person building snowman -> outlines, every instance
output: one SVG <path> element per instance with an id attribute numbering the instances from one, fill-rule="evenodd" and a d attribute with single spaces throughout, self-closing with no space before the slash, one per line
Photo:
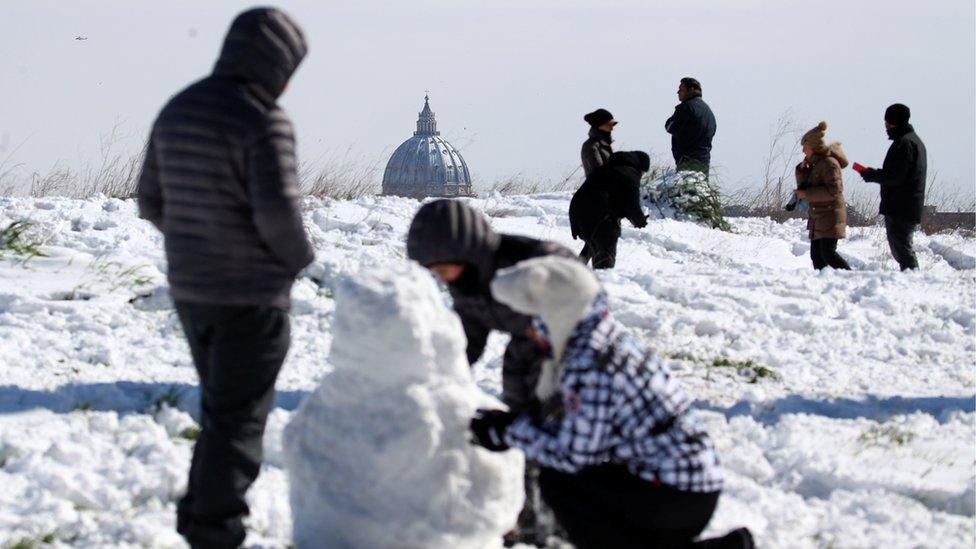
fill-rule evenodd
<path id="1" fill-rule="evenodd" d="M 616 322 L 608 309 L 607 300 L 595 275 L 578 261 L 551 256 L 526 260 L 498 272 L 490 285 L 494 298 L 514 310 L 534 317 L 532 335 L 548 349 L 549 359 L 545 361 L 534 392 L 542 404 L 538 411 L 514 413 L 500 410 L 480 410 L 471 421 L 472 441 L 494 452 L 517 448 L 540 467 L 539 484 L 543 500 L 549 505 L 577 549 L 613 547 L 617 549 L 657 547 L 752 547 L 752 535 L 743 527 L 723 537 L 693 542 L 710 521 L 723 486 L 723 471 L 714 446 L 666 365 Z"/>

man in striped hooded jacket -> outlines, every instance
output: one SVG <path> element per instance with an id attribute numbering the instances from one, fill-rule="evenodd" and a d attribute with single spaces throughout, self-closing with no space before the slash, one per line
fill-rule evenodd
<path id="1" fill-rule="evenodd" d="M 529 259 L 497 274 L 490 288 L 498 301 L 535 318 L 534 333 L 551 350 L 551 359 L 544 363 L 535 392 L 544 405 L 540 414 L 481 411 L 471 424 L 475 442 L 495 451 L 515 447 L 542 468 L 539 481 L 543 499 L 550 505 L 572 541 L 580 549 L 595 547 L 686 547 L 707 526 L 722 490 L 723 474 L 714 446 L 690 407 L 690 403 L 664 363 L 642 348 L 641 344 L 613 320 L 596 276 L 578 262 L 557 257 Z M 724 537 L 697 543 L 707 547 L 752 547 L 750 533 L 740 528 Z"/>

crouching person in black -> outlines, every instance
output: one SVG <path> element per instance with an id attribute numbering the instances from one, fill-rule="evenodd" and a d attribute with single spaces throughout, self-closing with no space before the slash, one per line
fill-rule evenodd
<path id="1" fill-rule="evenodd" d="M 541 468 L 539 480 L 542 495 L 577 548 L 722 547 L 752 547 L 752 535 L 743 527 L 723 537 L 692 543 L 707 525 L 715 509 L 723 483 L 723 471 L 712 442 L 690 409 L 690 403 L 665 365 L 615 322 L 607 307 L 605 297 L 594 274 L 576 261 L 552 257 L 528 260 L 498 273 L 490 287 L 495 298 L 518 312 L 536 317 L 534 334 L 549 350 L 534 392 L 543 405 L 538 414 L 480 410 L 470 425 L 475 442 L 495 451 L 516 447 Z"/>
<path id="2" fill-rule="evenodd" d="M 469 363 L 474 364 L 482 355 L 491 331 L 496 330 L 512 334 L 504 355 L 502 367 L 502 399 L 513 411 L 522 412 L 534 405 L 533 389 L 540 370 L 543 354 L 537 343 L 529 337 L 531 318 L 494 299 L 489 286 L 497 270 L 511 266 L 525 259 L 542 256 L 555 255 L 576 259 L 571 251 L 560 245 L 523 236 L 499 234 L 492 229 L 484 216 L 462 202 L 445 199 L 426 203 L 418 210 L 410 226 L 407 239 L 407 255 L 433 272 L 448 288 L 453 300 L 453 307 L 459 316 L 467 339 L 467 356 Z M 544 533 L 536 532 L 532 482 L 533 470 L 527 470 L 527 498 L 525 510 L 519 520 L 519 532 L 514 536 L 518 542 L 544 542 Z"/>
<path id="3" fill-rule="evenodd" d="M 645 227 L 648 221 L 640 206 L 639 186 L 642 175 L 649 169 L 649 155 L 639 151 L 613 153 L 607 163 L 590 174 L 571 199 L 569 214 L 572 237 L 584 240 L 584 246 L 579 256 L 585 264 L 592 260 L 594 269 L 613 268 L 615 264 L 617 243 L 621 233 L 620 220 L 626 218 L 637 228 Z"/>

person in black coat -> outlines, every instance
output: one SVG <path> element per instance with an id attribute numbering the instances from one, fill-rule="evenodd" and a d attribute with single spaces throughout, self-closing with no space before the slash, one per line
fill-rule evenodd
<path id="1" fill-rule="evenodd" d="M 887 238 L 891 252 L 902 270 L 918 269 L 918 262 L 912 246 L 912 235 L 921 221 L 925 194 L 927 162 L 925 145 L 909 123 L 910 109 L 902 104 L 893 104 L 885 110 L 885 126 L 891 143 L 881 169 L 866 169 L 860 173 L 865 182 L 875 182 L 880 184 L 880 214 L 884 216 Z"/>
<path id="2" fill-rule="evenodd" d="M 583 144 L 581 150 L 581 160 L 585 176 L 590 175 L 593 171 L 607 162 L 612 154 L 612 142 L 611 133 L 617 122 L 609 111 L 601 108 L 584 116 L 584 120 L 590 125 L 588 138 Z"/>
<path id="3" fill-rule="evenodd" d="M 164 234 L 170 291 L 200 379 L 202 432 L 194 447 L 187 488 L 177 507 L 177 529 L 193 548 L 238 548 L 246 537 L 242 519 L 249 511 L 244 495 L 261 470 L 263 429 L 274 398 L 274 385 L 290 344 L 288 311 L 291 288 L 297 274 L 313 259 L 313 251 L 303 227 L 299 202 L 293 129 L 276 100 L 306 54 L 306 43 L 298 26 L 279 10 L 263 8 L 245 11 L 232 22 L 213 73 L 180 92 L 167 103 L 153 125 L 137 190 L 139 213 Z"/>
<path id="4" fill-rule="evenodd" d="M 447 286 L 467 339 L 467 359 L 472 366 L 482 355 L 491 330 L 512 334 L 502 361 L 502 399 L 513 413 L 527 412 L 541 407 L 534 391 L 546 353 L 531 335 L 532 318 L 513 310 L 493 297 L 490 286 L 496 272 L 526 259 L 551 255 L 574 258 L 574 253 L 559 244 L 516 235 L 497 234 L 490 226 L 486 218 L 469 206 L 457 200 L 441 199 L 424 204 L 413 217 L 407 236 L 407 257 L 426 267 Z M 537 469 L 526 467 L 526 501 L 514 535 L 514 541 L 538 543 L 549 533 L 542 530 L 536 520 L 539 504 L 535 499 Z"/>
<path id="5" fill-rule="evenodd" d="M 460 201 L 441 199 L 424 204 L 415 215 L 407 234 L 407 256 L 429 269 L 447 286 L 452 297 L 454 309 L 460 317 L 467 340 L 467 359 L 473 365 L 482 355 L 491 331 L 495 329 L 512 335 L 504 356 L 502 370 L 503 401 L 513 410 L 523 410 L 533 402 L 532 392 L 541 362 L 538 346 L 526 333 L 531 324 L 531 318 L 515 312 L 492 297 L 490 283 L 497 270 L 511 266 L 525 259 L 548 255 L 574 257 L 573 252 L 558 244 L 522 236 L 496 233 L 482 214 Z"/>
<path id="6" fill-rule="evenodd" d="M 614 153 L 606 165 L 593 172 L 572 197 L 569 213 L 572 236 L 584 240 L 584 246 L 579 257 L 586 263 L 592 260 L 594 269 L 614 268 L 617 242 L 621 233 L 620 220 L 627 218 L 635 228 L 646 227 L 647 219 L 641 208 L 639 190 L 641 177 L 649 168 L 649 155 L 640 151 Z"/>
<path id="7" fill-rule="evenodd" d="M 713 138 L 716 132 L 716 120 L 710 108 L 703 100 L 701 84 L 694 78 L 687 77 L 681 79 L 677 93 L 680 102 L 675 108 L 674 114 L 665 123 L 666 131 L 672 135 L 672 152 L 678 171 L 688 170 L 701 172 L 708 176 Z"/>

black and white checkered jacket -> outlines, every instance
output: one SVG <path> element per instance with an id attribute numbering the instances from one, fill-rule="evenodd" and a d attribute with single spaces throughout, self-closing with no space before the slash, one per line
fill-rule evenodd
<path id="1" fill-rule="evenodd" d="M 690 402 L 670 375 L 667 365 L 650 353 L 612 318 L 601 295 L 570 337 L 563 356 L 560 380 L 562 411 L 554 417 L 535 421 L 527 414 L 520 415 L 506 431 L 505 439 L 508 444 L 523 450 L 528 460 L 565 472 L 574 473 L 586 467 L 609 463 L 623 464 L 638 477 L 685 491 L 704 493 L 722 490 L 723 471 L 713 444 L 690 408 Z"/>

